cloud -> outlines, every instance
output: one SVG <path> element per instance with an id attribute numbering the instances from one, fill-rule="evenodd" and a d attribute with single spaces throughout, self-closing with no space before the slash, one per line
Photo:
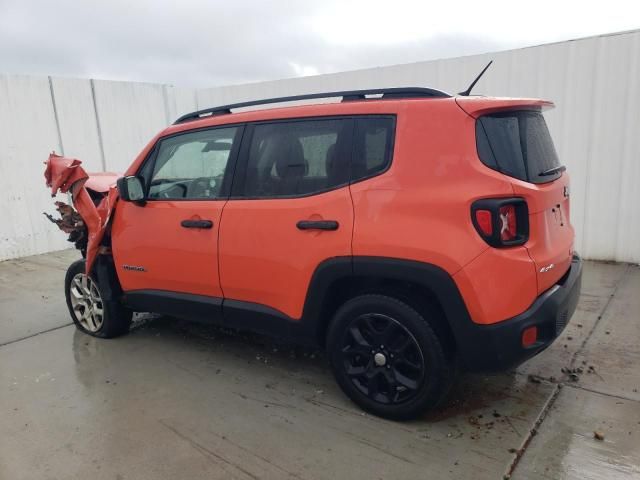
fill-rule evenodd
<path id="1" fill-rule="evenodd" d="M 524 40 L 513 33 L 498 38 L 499 32 L 490 24 L 473 29 L 475 17 L 459 25 L 461 13 L 451 14 L 448 5 L 439 7 L 442 11 L 426 8 L 424 2 L 396 2 L 331 0 L 315 2 L 285 0 L 224 2 L 209 0 L 112 0 L 108 2 L 64 0 L 48 1 L 20 0 L 0 0 L 0 69 L 2 73 L 17 73 L 101 78 L 169 83 L 174 85 L 204 87 L 324 73 L 485 52 L 519 46 Z M 537 27 L 539 36 L 545 36 L 544 30 Z M 402 7 L 411 3 L 415 8 Z"/>

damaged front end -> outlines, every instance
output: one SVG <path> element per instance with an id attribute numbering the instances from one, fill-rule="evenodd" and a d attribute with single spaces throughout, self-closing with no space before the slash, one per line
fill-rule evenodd
<path id="1" fill-rule="evenodd" d="M 43 213 L 51 222 L 56 224 L 63 232 L 69 234 L 67 241 L 74 243 L 75 248 L 81 251 L 83 257 L 86 257 L 86 252 L 88 239 L 86 226 L 82 218 L 72 206 L 60 201 L 55 201 L 56 209 L 61 218 L 56 219 L 53 215 L 43 212 Z"/>
<path id="2" fill-rule="evenodd" d="M 75 247 L 79 249 L 86 260 L 86 272 L 89 273 L 98 254 L 110 254 L 110 240 L 106 234 L 109 227 L 109 221 L 118 197 L 118 193 L 115 184 L 118 174 L 102 173 L 90 176 L 81 166 L 82 161 L 57 155 L 53 152 L 46 162 L 45 178 L 47 186 L 51 188 L 52 198 L 58 193 L 69 193 L 72 199 L 73 207 L 61 201 L 55 202 L 56 209 L 60 215 L 59 220 L 46 213 L 47 218 L 57 225 L 63 231 L 69 234 L 68 240 L 74 243 Z"/>

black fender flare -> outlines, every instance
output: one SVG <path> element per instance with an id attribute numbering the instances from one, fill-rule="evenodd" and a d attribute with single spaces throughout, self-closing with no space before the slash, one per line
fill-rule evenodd
<path id="1" fill-rule="evenodd" d="M 351 257 L 336 257 L 324 261 L 317 267 L 310 282 L 301 320 L 305 336 L 310 335 L 318 338 L 324 322 L 329 320 L 321 318 L 323 305 L 326 301 L 329 290 L 334 282 L 348 278 L 379 278 L 416 284 L 430 291 L 436 298 L 443 310 L 447 321 L 457 343 L 464 343 L 469 340 L 464 333 L 472 324 L 466 305 L 455 282 L 450 274 L 440 267 L 429 263 L 395 258 L 368 256 L 355 256 Z"/>

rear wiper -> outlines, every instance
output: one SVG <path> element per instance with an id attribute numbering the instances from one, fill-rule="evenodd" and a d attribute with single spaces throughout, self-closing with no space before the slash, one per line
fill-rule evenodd
<path id="1" fill-rule="evenodd" d="M 541 176 L 548 176 L 563 172 L 566 170 L 566 166 L 562 165 L 555 167 L 545 170 L 537 175 Z"/>

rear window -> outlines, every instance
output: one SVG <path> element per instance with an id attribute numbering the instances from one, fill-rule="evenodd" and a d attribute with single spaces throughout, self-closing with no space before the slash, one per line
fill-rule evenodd
<path id="1" fill-rule="evenodd" d="M 251 138 L 245 177 L 244 196 L 252 198 L 271 198 L 307 195 L 325 191 L 348 183 L 349 167 L 349 156 L 344 153 L 349 140 L 349 119 L 318 119 L 312 120 L 267 123 L 256 125 Z"/>
<path id="2" fill-rule="evenodd" d="M 390 116 L 360 116 L 354 117 L 321 118 L 261 123 L 249 127 L 249 138 L 244 179 L 235 188 L 240 195 L 247 198 L 271 198 L 305 196 L 328 191 L 378 174 L 386 170 L 390 164 L 393 148 L 395 118 Z"/>
<path id="3" fill-rule="evenodd" d="M 390 117 L 375 117 L 371 118 L 356 118 L 355 129 L 353 154 L 352 181 L 356 181 L 370 177 L 383 171 L 389 166 L 393 149 L 394 129 L 394 118 Z"/>
<path id="4" fill-rule="evenodd" d="M 559 160 L 545 120 L 541 113 L 532 111 L 511 111 L 482 116 L 476 121 L 476 132 L 477 148 L 480 159 L 486 166 L 512 177 L 534 183 L 543 183 L 555 180 L 562 175 L 560 171 L 550 174 L 543 175 L 544 172 L 560 166 Z"/>

